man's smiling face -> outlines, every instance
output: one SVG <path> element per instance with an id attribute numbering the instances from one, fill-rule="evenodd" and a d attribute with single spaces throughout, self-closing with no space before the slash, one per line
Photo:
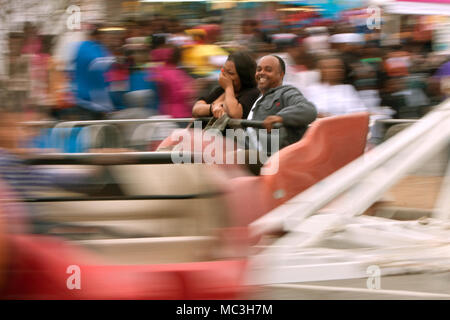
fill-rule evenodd
<path id="1" fill-rule="evenodd" d="M 255 76 L 257 84 L 259 90 L 264 94 L 271 88 L 275 88 L 282 85 L 283 77 L 284 75 L 281 69 L 280 63 L 276 57 L 272 56 L 263 56 L 258 63 Z"/>

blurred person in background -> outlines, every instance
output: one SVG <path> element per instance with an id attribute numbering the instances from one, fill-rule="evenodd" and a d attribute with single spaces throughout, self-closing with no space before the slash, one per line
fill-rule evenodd
<path id="1" fill-rule="evenodd" d="M 42 46 L 42 39 L 39 35 L 39 31 L 37 26 L 30 22 L 26 22 L 23 29 L 23 32 L 25 36 L 24 42 L 21 53 L 24 54 L 37 54 L 41 52 Z"/>
<path id="2" fill-rule="evenodd" d="M 38 105 L 47 110 L 41 110 L 49 115 L 52 104 L 50 93 L 50 74 L 53 62 L 51 53 L 52 49 L 52 43 L 53 37 L 49 35 L 46 35 L 42 37 L 42 49 L 31 56 L 30 77 L 31 86 L 30 91 L 30 99 L 34 105 Z"/>
<path id="3" fill-rule="evenodd" d="M 53 107 L 51 111 L 52 117 L 58 120 L 76 119 L 75 108 L 75 91 L 73 88 L 74 84 L 73 79 L 73 75 L 75 67 L 75 59 L 78 49 L 80 43 L 86 40 L 87 36 L 86 31 L 87 25 L 82 24 L 80 30 L 67 30 L 61 34 L 55 36 L 55 42 L 53 47 L 52 54 L 49 84 L 50 95 L 53 102 Z"/>
<path id="4" fill-rule="evenodd" d="M 8 36 L 8 44 L 9 48 L 8 59 L 8 71 L 7 75 L 6 88 L 11 94 L 11 98 L 15 103 L 17 108 L 21 110 L 25 108 L 27 103 L 30 89 L 30 66 L 29 55 L 25 55 L 21 54 L 25 38 L 24 33 L 12 32 Z"/>
<path id="5" fill-rule="evenodd" d="M 316 70 L 310 70 L 315 67 L 313 65 L 313 58 L 308 54 L 301 38 L 293 34 L 275 34 L 272 41 L 277 47 L 277 51 L 276 55 L 280 57 L 284 60 L 286 67 L 286 71 L 283 83 L 291 85 L 302 91 L 308 86 L 320 82 L 320 73 Z"/>
<path id="6" fill-rule="evenodd" d="M 443 63 L 429 80 L 430 91 L 431 91 L 433 95 L 437 98 L 436 100 L 440 102 L 444 100 L 450 96 L 450 57 L 447 57 L 447 62 Z"/>
<path id="7" fill-rule="evenodd" d="M 88 40 L 81 42 L 78 46 L 74 60 L 74 68 L 72 81 L 76 106 L 71 109 L 72 116 L 78 119 L 85 120 L 95 120 L 104 118 L 105 115 L 113 111 L 114 107 L 109 94 L 109 86 L 105 74 L 110 68 L 114 61 L 113 57 L 103 43 L 104 42 L 111 46 L 110 39 L 107 34 L 104 38 L 100 26 L 95 26 L 91 31 Z"/>
<path id="8" fill-rule="evenodd" d="M 253 32 L 253 28 L 257 27 L 256 26 L 256 21 L 247 19 L 242 21 L 241 25 L 240 32 L 239 34 L 235 36 L 235 40 L 239 45 L 243 47 L 248 46 L 252 39 L 254 35 Z"/>
<path id="9" fill-rule="evenodd" d="M 153 64 L 161 64 L 167 59 L 173 47 L 168 45 L 167 40 L 168 35 L 166 34 L 154 34 L 152 37 L 150 56 L 150 59 Z"/>
<path id="10" fill-rule="evenodd" d="M 48 90 L 50 110 L 50 116 L 55 119 L 60 120 L 65 119 L 65 111 L 75 106 L 75 101 L 73 93 L 71 89 L 69 72 L 63 62 L 58 59 L 59 58 L 54 55 L 49 58 Z"/>
<path id="11" fill-rule="evenodd" d="M 401 93 L 406 87 L 405 81 L 403 77 L 385 77 L 383 82 L 382 93 L 381 95 L 382 99 L 381 105 L 388 106 L 394 110 L 395 110 L 394 118 L 402 118 L 403 114 L 400 112 L 402 108 L 405 108 L 406 104 L 404 97 Z"/>
<path id="12" fill-rule="evenodd" d="M 382 98 L 382 105 L 390 107 L 396 111 L 395 118 L 403 119 L 404 118 L 419 118 L 425 114 L 431 102 L 425 91 L 427 85 L 426 81 L 421 81 L 411 73 L 418 71 L 418 66 L 414 66 L 413 63 L 421 64 L 421 60 L 414 51 L 416 46 L 412 41 L 411 27 L 407 27 L 401 36 L 402 44 L 392 45 L 385 55 L 383 63 L 384 78 L 384 82 Z"/>
<path id="13" fill-rule="evenodd" d="M 124 43 L 126 35 L 126 29 L 121 26 L 115 26 L 105 29 L 101 29 L 103 34 L 103 43 L 114 58 L 114 62 L 111 66 L 105 73 L 105 79 L 109 86 L 109 90 L 111 101 L 114 107 L 114 110 L 121 110 L 125 108 L 125 105 L 123 100 L 123 96 L 129 89 L 129 64 L 130 62 L 126 55 Z"/>
<path id="14" fill-rule="evenodd" d="M 159 114 L 168 115 L 174 118 L 187 118 L 191 117 L 192 111 L 191 107 L 194 100 L 195 94 L 193 84 L 193 79 L 179 67 L 181 59 L 181 49 L 174 46 L 170 46 L 167 57 L 162 62 L 164 63 L 152 69 L 152 75 L 150 79 L 156 82 L 160 99 L 159 108 Z"/>
<path id="15" fill-rule="evenodd" d="M 205 31 L 204 32 L 204 36 L 205 34 L 203 41 L 204 44 L 213 44 L 219 41 L 220 38 L 222 33 L 222 29 L 220 24 L 216 23 L 208 23 L 206 24 L 197 25 L 195 28 L 196 29 Z"/>
<path id="16" fill-rule="evenodd" d="M 365 43 L 365 38 L 362 34 L 356 33 L 354 28 L 345 24 L 344 26 L 338 27 L 336 33 L 330 37 L 331 48 L 335 50 L 341 54 L 342 60 L 344 64 L 344 68 L 345 72 L 343 81 L 347 84 L 353 84 L 354 81 L 353 74 L 354 69 L 361 58 L 362 49 Z"/>
<path id="17" fill-rule="evenodd" d="M 150 44 L 151 34 L 152 36 L 151 22 L 145 20 L 140 19 L 136 20 L 129 20 L 125 23 L 124 27 L 126 28 L 125 33 L 125 40 L 128 39 L 138 37 L 145 37 L 148 41 L 147 45 L 148 44 Z"/>
<path id="18" fill-rule="evenodd" d="M 26 160 L 34 151 L 24 147 L 33 136 L 34 132 L 30 127 L 26 127 L 22 122 L 26 119 L 24 114 L 15 109 L 13 105 L 7 106 L 3 104 L 0 110 L 0 178 L 6 183 L 10 190 L 11 194 L 11 199 L 18 201 L 25 199 L 31 199 L 40 195 L 42 191 L 47 191 L 53 187 L 58 187 L 77 192 L 84 193 L 95 192 L 104 188 L 103 171 L 99 172 L 95 169 L 82 170 L 78 169 L 46 169 L 32 166 L 27 164 Z M 23 232 L 25 226 L 16 226 L 15 223 L 29 223 L 31 228 L 30 232 L 39 233 L 46 233 L 54 224 L 40 219 L 39 212 L 24 204 L 11 203 L 11 214 L 25 215 L 20 217 L 14 216 L 7 216 L 8 221 L 11 222 L 12 231 L 18 231 Z"/>
<path id="19" fill-rule="evenodd" d="M 317 66 L 320 71 L 321 77 L 321 83 L 309 86 L 305 89 L 304 94 L 316 107 L 320 117 L 335 115 L 339 115 L 364 111 L 368 111 L 352 84 L 344 84 L 345 76 L 345 66 L 343 60 L 340 55 L 336 53 L 331 54 L 325 54 L 317 60 Z"/>
<path id="20" fill-rule="evenodd" d="M 151 24 L 152 26 L 152 34 L 158 34 L 167 33 L 167 20 L 164 16 L 157 14 L 153 17 Z"/>
<path id="21" fill-rule="evenodd" d="M 315 54 L 321 52 L 327 51 L 330 49 L 329 40 L 329 35 L 327 27 L 310 27 L 305 30 L 306 36 L 303 42 L 307 49 L 309 53 Z"/>
<path id="22" fill-rule="evenodd" d="M 109 69 L 105 73 L 105 79 L 109 87 L 109 90 L 111 101 L 115 110 L 120 110 L 125 108 L 123 96 L 129 89 L 129 62 L 126 56 L 124 48 L 124 43 L 126 36 L 126 29 L 120 25 L 112 25 L 109 27 L 104 27 L 100 29 L 101 33 L 101 42 L 114 59 L 114 63 L 112 63 Z"/>
<path id="23" fill-rule="evenodd" d="M 193 44 L 193 40 L 190 36 L 185 33 L 185 28 L 178 19 L 174 18 L 169 19 L 168 31 L 169 33 L 167 37 L 167 41 L 166 41 L 168 45 L 173 45 L 178 47 L 182 47 L 184 46 Z"/>
<path id="24" fill-rule="evenodd" d="M 410 70 L 411 74 L 418 73 L 427 73 L 428 71 L 426 63 L 426 55 L 427 53 L 425 48 L 426 48 L 423 44 L 414 42 L 409 43 L 409 51 L 411 54 L 411 65 Z"/>
<path id="25" fill-rule="evenodd" d="M 360 62 L 365 65 L 371 66 L 375 73 L 375 78 L 376 76 L 378 82 L 381 79 L 379 79 L 383 70 L 383 53 L 381 49 L 377 47 L 376 42 L 368 42 L 361 48 Z"/>
<path id="26" fill-rule="evenodd" d="M 149 52 L 150 48 L 145 37 L 133 37 L 127 39 L 124 48 L 127 56 L 126 71 L 126 78 L 122 91 L 121 99 L 123 106 L 120 110 L 114 113 L 112 117 L 116 119 L 121 118 L 144 118 L 158 114 L 159 102 L 159 97 L 157 85 L 154 79 L 154 73 L 153 68 L 150 63 L 150 56 Z"/>
<path id="27" fill-rule="evenodd" d="M 237 51 L 229 55 L 229 56 L 221 71 L 219 78 L 219 85 L 214 88 L 207 97 L 200 97 L 194 105 L 192 109 L 192 115 L 195 117 L 206 117 L 213 116 L 217 119 L 226 114 L 231 118 L 247 118 L 252 106 L 259 94 L 256 84 L 255 78 L 256 66 L 255 62 L 248 52 L 241 51 Z"/>
<path id="28" fill-rule="evenodd" d="M 427 53 L 428 47 L 427 42 L 421 41 L 416 40 L 414 36 L 409 42 L 405 44 L 406 51 L 410 53 L 410 63 L 408 81 L 408 88 L 416 91 L 418 90 L 423 92 L 423 93 L 431 98 L 428 88 L 428 82 L 433 73 L 427 62 Z"/>
<path id="29" fill-rule="evenodd" d="M 403 77 L 409 75 L 409 69 L 411 66 L 411 56 L 409 52 L 405 50 L 402 45 L 393 45 L 390 49 L 386 54 L 383 62 L 384 72 L 390 77 Z"/>
<path id="30" fill-rule="evenodd" d="M 105 75 L 106 81 L 109 85 L 110 98 L 115 110 L 121 110 L 127 107 L 126 106 L 122 96 L 129 90 L 129 66 L 124 56 L 116 56 L 117 61 L 112 67 Z"/>
<path id="31" fill-rule="evenodd" d="M 369 149 L 377 145 L 383 141 L 384 135 L 384 127 L 382 123 L 377 122 L 377 120 L 393 118 L 392 117 L 395 112 L 392 108 L 381 106 L 381 98 L 379 88 L 380 81 L 377 76 L 378 74 L 376 68 L 377 64 L 372 64 L 361 59 L 361 60 L 353 70 L 352 77 L 354 80 L 355 87 L 360 98 L 370 114 L 370 121 L 369 125 L 370 129 L 370 134 L 367 146 Z"/>
<path id="32" fill-rule="evenodd" d="M 225 62 L 229 53 L 218 45 L 214 44 L 220 34 L 219 26 L 215 25 L 205 25 L 184 31 L 193 38 L 194 42 L 192 45 L 187 45 L 183 48 L 182 59 L 182 64 L 188 71 L 191 76 L 195 78 L 212 78 L 216 79 L 218 78 L 220 66 Z"/>
<path id="33" fill-rule="evenodd" d="M 241 23 L 241 33 L 236 36 L 235 40 L 241 48 L 245 48 L 251 51 L 257 51 L 264 41 L 265 43 L 264 35 L 260 29 L 259 23 L 257 20 L 247 19 Z"/>
<path id="34" fill-rule="evenodd" d="M 401 119 L 417 119 L 424 115 L 424 109 L 430 105 L 430 102 L 426 94 L 419 88 L 408 88 L 408 78 L 406 77 L 399 76 L 397 77 L 386 77 L 384 84 L 381 104 L 384 106 L 388 106 L 396 111 L 394 118 Z"/>
<path id="35" fill-rule="evenodd" d="M 369 64 L 360 63 L 354 68 L 352 76 L 354 79 L 354 86 L 364 103 L 369 110 L 373 110 L 380 106 L 381 99 L 379 96 L 377 75 L 375 69 Z"/>
<path id="36" fill-rule="evenodd" d="M 379 95 L 379 89 L 381 84 L 382 70 L 383 69 L 382 64 L 383 63 L 382 54 L 373 42 L 368 42 L 365 46 L 361 48 L 361 52 L 360 59 L 353 63 L 351 72 L 349 76 L 352 80 L 352 83 L 358 92 L 359 95 L 367 107 L 371 112 L 380 106 L 381 99 Z"/>

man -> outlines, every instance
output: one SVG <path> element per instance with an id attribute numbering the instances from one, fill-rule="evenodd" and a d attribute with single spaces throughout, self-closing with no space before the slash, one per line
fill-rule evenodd
<path id="1" fill-rule="evenodd" d="M 440 66 L 436 73 L 432 76 L 430 80 L 430 84 L 432 85 L 434 84 L 437 88 L 438 95 L 442 95 L 442 99 L 450 96 L 450 61 L 449 61 Z"/>
<path id="2" fill-rule="evenodd" d="M 313 122 L 317 116 L 317 112 L 315 106 L 306 99 L 298 89 L 290 85 L 283 85 L 283 78 L 285 74 L 285 62 L 278 56 L 269 55 L 261 58 L 257 64 L 256 77 L 257 86 L 262 95 L 256 101 L 253 106 L 247 119 L 252 120 L 260 120 L 264 121 L 264 127 L 270 132 L 275 123 L 282 123 L 283 127 L 280 131 L 280 136 L 279 147 L 280 149 L 301 139 L 309 124 Z M 252 143 L 253 139 L 250 139 L 250 148 L 255 147 Z M 250 130 L 250 137 L 252 137 L 254 130 Z M 257 150 L 260 147 L 256 146 Z"/>
<path id="3" fill-rule="evenodd" d="M 331 54 L 320 57 L 317 63 L 317 67 L 320 72 L 321 82 L 307 87 L 304 91 L 305 98 L 314 103 L 319 114 L 319 117 L 338 115 L 368 111 L 364 103 L 359 96 L 353 85 L 344 83 L 345 79 L 345 64 L 338 54 Z"/>
<path id="4" fill-rule="evenodd" d="M 84 120 L 95 120 L 103 118 L 105 114 L 111 112 L 114 108 L 109 93 L 109 86 L 106 80 L 106 73 L 114 62 L 114 59 L 106 48 L 101 42 L 100 27 L 96 26 L 93 31 L 91 31 L 89 40 L 81 42 L 77 50 L 75 58 L 73 62 L 75 67 L 72 84 L 74 88 L 74 92 L 77 107 L 72 110 L 77 118 Z"/>

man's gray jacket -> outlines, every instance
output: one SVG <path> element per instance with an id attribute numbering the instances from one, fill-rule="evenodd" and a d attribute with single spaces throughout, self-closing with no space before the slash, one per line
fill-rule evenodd
<path id="1" fill-rule="evenodd" d="M 290 85 L 284 85 L 271 89 L 259 99 L 256 105 L 253 109 L 253 115 L 251 120 L 259 120 L 263 121 L 267 116 L 276 115 L 283 118 L 283 128 L 280 129 L 280 149 L 301 139 L 309 124 L 313 122 L 317 116 L 317 111 L 314 105 L 306 99 L 298 89 Z"/>

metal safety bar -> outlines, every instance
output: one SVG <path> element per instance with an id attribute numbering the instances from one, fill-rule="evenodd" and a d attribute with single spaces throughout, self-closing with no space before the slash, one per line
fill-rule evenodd
<path id="1" fill-rule="evenodd" d="M 65 153 L 76 153 L 85 152 L 91 149 L 114 148 L 129 148 L 142 151 L 150 151 L 155 150 L 157 145 L 171 134 L 175 130 L 182 129 L 175 124 L 179 123 L 190 124 L 184 129 L 189 129 L 191 125 L 198 122 L 203 124 L 208 122 L 213 118 L 147 118 L 145 119 L 96 120 L 88 121 L 71 121 L 63 122 L 43 121 L 25 122 L 24 124 L 47 130 L 36 141 L 38 148 L 56 149 Z M 251 120 L 239 119 L 227 119 L 230 128 L 247 127 L 264 128 L 264 122 Z M 277 129 L 282 127 L 282 123 L 275 123 L 272 128 Z"/>
<path id="2" fill-rule="evenodd" d="M 190 159 L 192 164 L 201 155 L 189 152 L 124 152 L 122 153 L 50 153 L 34 155 L 33 157 L 26 160 L 28 164 L 35 165 L 98 165 L 107 164 L 122 165 L 137 164 L 173 164 L 173 158 L 176 153 L 177 158 Z"/>
<path id="3" fill-rule="evenodd" d="M 64 122 L 54 121 L 34 121 L 24 122 L 24 124 L 30 126 L 53 127 L 62 127 L 67 128 L 79 126 L 102 125 L 123 125 L 132 124 L 155 123 L 184 123 L 188 122 L 201 121 L 206 122 L 211 120 L 211 117 L 204 117 L 200 118 L 171 118 L 167 119 L 163 118 L 159 119 L 128 119 L 106 120 L 65 121 Z M 263 121 L 240 119 L 230 119 L 229 124 L 233 126 L 264 128 Z M 283 126 L 280 122 L 273 125 L 273 128 L 280 128 Z"/>
<path id="4" fill-rule="evenodd" d="M 32 198 L 24 199 L 23 202 L 33 203 L 50 202 L 63 202 L 86 201 L 120 201 L 143 200 L 177 200 L 198 199 L 209 198 L 219 196 L 224 194 L 221 192 L 208 192 L 206 193 L 189 194 L 169 195 L 164 194 L 158 195 L 144 195 L 122 196 L 94 196 L 76 197 L 72 196 L 62 197 L 46 197 Z"/>

